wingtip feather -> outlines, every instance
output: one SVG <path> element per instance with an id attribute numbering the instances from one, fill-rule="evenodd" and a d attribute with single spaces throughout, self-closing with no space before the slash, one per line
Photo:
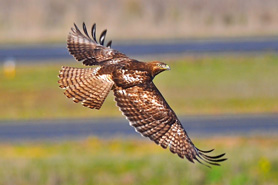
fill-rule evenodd
<path id="1" fill-rule="evenodd" d="M 91 34 L 93 39 L 97 44 L 96 35 L 96 23 L 94 23 L 92 27 Z"/>

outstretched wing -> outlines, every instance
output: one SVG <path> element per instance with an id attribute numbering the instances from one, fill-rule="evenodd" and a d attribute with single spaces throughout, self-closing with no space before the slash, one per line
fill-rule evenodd
<path id="1" fill-rule="evenodd" d="M 212 165 L 219 165 L 218 161 L 219 162 L 226 160 L 225 158 L 221 158 L 226 154 L 222 154 L 217 156 L 209 156 L 206 154 L 214 150 L 207 151 L 203 151 L 199 149 L 194 146 L 180 122 L 177 117 L 173 111 L 169 106 L 161 94 L 152 82 L 147 82 L 150 84 L 144 84 L 141 86 L 135 86 L 128 88 L 124 89 L 119 87 L 114 88 L 114 93 L 117 104 L 122 112 L 130 122 L 130 125 L 134 127 L 136 131 L 140 133 L 144 136 L 149 138 L 159 145 L 165 148 L 169 147 L 170 151 L 177 154 L 178 156 L 182 158 L 186 157 L 189 161 L 193 162 L 196 160 L 203 164 L 202 161 Z"/>
<path id="2" fill-rule="evenodd" d="M 111 48 L 112 41 L 109 41 L 105 47 L 104 43 L 107 30 L 104 30 L 101 34 L 99 39 L 99 43 L 97 42 L 96 37 L 96 24 L 93 25 L 91 33 L 92 37 L 89 36 L 85 23 L 83 23 L 83 28 L 84 34 L 80 31 L 78 27 L 74 24 L 74 28 L 71 29 L 72 32 L 69 33 L 67 43 L 68 49 L 71 55 L 73 55 L 78 61 L 82 61 L 83 64 L 87 66 L 108 64 L 115 63 L 119 62 L 123 60 L 130 60 L 126 55 L 115 50 Z"/>

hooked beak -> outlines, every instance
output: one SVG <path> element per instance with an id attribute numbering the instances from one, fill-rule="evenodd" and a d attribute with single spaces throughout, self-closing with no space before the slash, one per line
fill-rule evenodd
<path id="1" fill-rule="evenodd" d="M 170 70 L 171 69 L 169 65 L 166 64 L 162 66 L 162 69 L 166 70 Z"/>
<path id="2" fill-rule="evenodd" d="M 167 69 L 165 70 L 171 70 L 170 66 L 168 65 L 167 64 Z"/>

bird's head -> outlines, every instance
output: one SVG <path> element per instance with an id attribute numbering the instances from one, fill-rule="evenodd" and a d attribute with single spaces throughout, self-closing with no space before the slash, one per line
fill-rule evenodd
<path id="1" fill-rule="evenodd" d="M 158 74 L 166 70 L 170 70 L 170 67 L 166 64 L 162 62 L 156 61 L 151 62 L 147 63 L 151 66 L 150 67 L 152 77 L 154 77 Z"/>

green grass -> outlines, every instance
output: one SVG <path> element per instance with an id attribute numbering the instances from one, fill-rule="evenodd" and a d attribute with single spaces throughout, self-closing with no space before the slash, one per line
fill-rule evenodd
<path id="1" fill-rule="evenodd" d="M 218 114 L 241 113 L 274 113 L 278 112 L 278 87 L 277 83 L 278 79 L 277 73 L 278 69 L 278 56 L 274 55 L 258 55 L 254 56 L 225 56 L 189 57 L 173 61 L 163 61 L 170 65 L 171 71 L 164 72 L 156 77 L 155 83 L 170 105 L 178 115 L 199 114 Z M 21 65 L 16 66 L 16 73 L 15 78 L 5 78 L 2 66 L 0 69 L 0 119 L 34 119 L 75 118 L 112 117 L 121 115 L 116 106 L 111 93 L 105 102 L 101 110 L 93 110 L 83 107 L 79 104 L 75 104 L 63 95 L 63 90 L 58 88 L 57 77 L 61 65 L 56 63 L 51 64 Z M 84 67 L 80 64 L 72 62 L 67 63 L 63 61 L 63 65 Z"/>
<path id="2" fill-rule="evenodd" d="M 100 140 L 93 138 L 78 141 L 50 142 L 30 142 L 9 144 L 1 143 L 0 146 L 1 157 L 0 162 L 0 184 L 38 184 L 36 185 L 45 184 L 111 184 L 177 184 L 230 184 L 244 184 L 248 185 L 259 184 L 277 184 L 278 162 L 278 150 L 274 149 L 278 147 L 278 142 L 277 138 L 262 138 L 258 137 L 248 138 L 215 138 L 195 140 L 197 146 L 204 149 L 217 148 L 215 154 L 223 152 L 227 153 L 228 160 L 222 163 L 222 167 L 214 167 L 210 169 L 198 163 L 194 164 L 182 159 L 168 151 L 163 149 L 147 140 L 136 140 L 132 139 L 126 140 L 119 139 L 113 140 Z"/>

